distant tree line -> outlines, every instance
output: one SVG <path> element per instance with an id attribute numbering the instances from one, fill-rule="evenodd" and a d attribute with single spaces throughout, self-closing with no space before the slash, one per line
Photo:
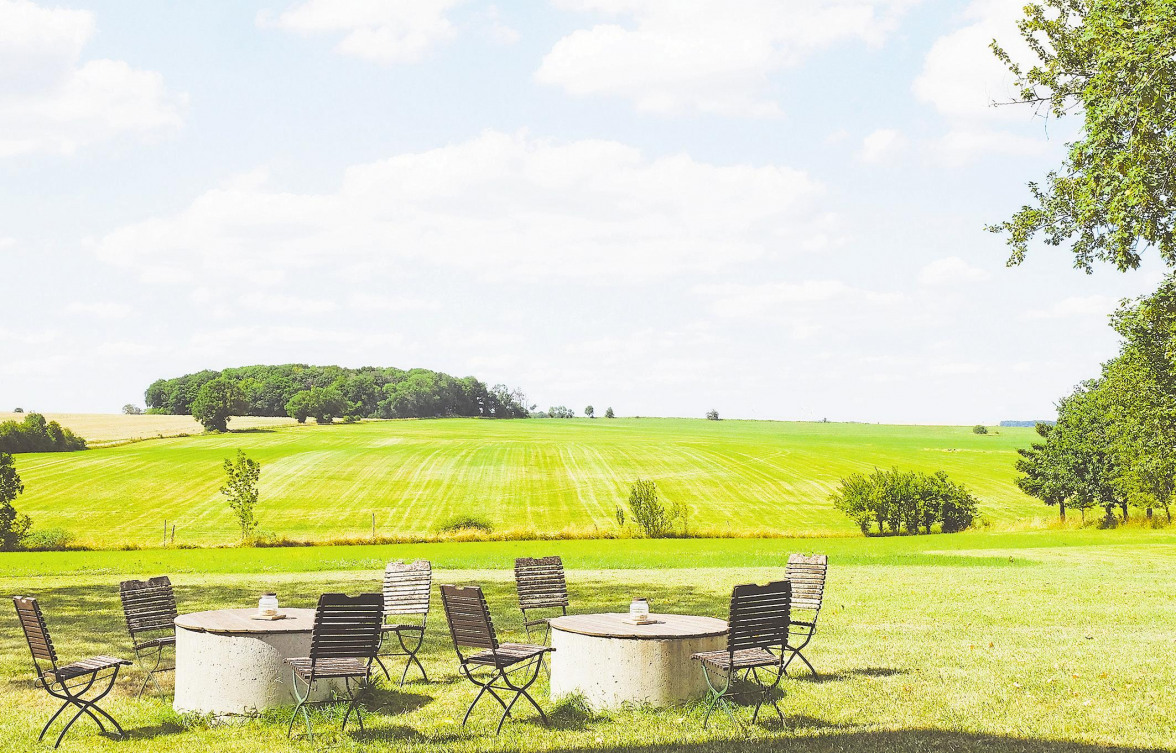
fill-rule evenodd
<path id="1" fill-rule="evenodd" d="M 261 365 L 226 369 L 222 371 L 207 370 L 171 379 L 160 379 L 151 384 L 144 394 L 149 413 L 192 414 L 194 406 L 207 409 L 232 406 L 230 415 L 311 417 L 326 423 L 335 418 L 413 418 L 455 416 L 483 416 L 493 418 L 527 418 L 526 396 L 501 384 L 490 387 L 473 377 L 459 378 L 426 369 L 401 370 L 396 368 L 320 366 L 290 364 L 271 366 Z M 205 391 L 205 402 L 201 402 L 201 390 Z"/>
<path id="2" fill-rule="evenodd" d="M 1155 510 L 1162 511 L 1169 522 L 1176 484 L 1176 275 L 1170 275 L 1153 294 L 1123 303 L 1112 317 L 1112 325 L 1123 338 L 1118 356 L 1102 365 L 1101 376 L 1083 382 L 1059 402 L 1057 424 L 1037 423 L 1036 430 L 1041 440 L 1021 451 L 1016 467 L 1023 475 L 1016 481 L 1022 490 L 1057 508 L 1063 520 L 1068 510 L 1078 509 L 1084 520 L 1088 509 L 1102 509 L 1106 523 L 1115 523 L 1117 513 L 1127 520 L 1131 506 L 1145 511 L 1150 518 Z"/>
<path id="3" fill-rule="evenodd" d="M 26 413 L 22 422 L 10 421 L 0 422 L 0 453 L 47 452 L 55 452 L 81 450 L 86 448 L 86 441 L 55 421 L 46 421 L 45 417 L 38 413 Z"/>

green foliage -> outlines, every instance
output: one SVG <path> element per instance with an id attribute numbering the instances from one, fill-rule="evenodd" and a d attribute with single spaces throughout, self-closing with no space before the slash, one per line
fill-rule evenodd
<path id="1" fill-rule="evenodd" d="M 1025 6 L 1025 16 L 1017 26 L 1036 59 L 1027 70 L 994 41 L 991 48 L 1016 77 L 1021 90 L 1015 102 L 1032 104 L 1040 112 L 1060 118 L 1077 111 L 1083 119 L 1080 139 L 1067 145 L 1068 153 L 1059 169 L 1049 172 L 1043 185 L 1029 183 L 1032 200 L 1009 219 L 987 229 L 1005 235 L 1012 250 L 1009 264 L 1018 264 L 1025 258 L 1030 241 L 1039 234 L 1047 244 L 1057 246 L 1072 240 L 1076 266 L 1090 272 L 1095 259 L 1112 263 L 1121 271 L 1139 267 L 1143 250 L 1154 247 L 1167 265 L 1176 264 L 1176 206 L 1172 192 L 1176 177 L 1176 5 L 1170 0 L 1046 0 Z"/>
<path id="2" fill-rule="evenodd" d="M 494 526 L 487 518 L 472 514 L 455 515 L 442 523 L 437 530 L 442 533 L 455 533 L 461 531 L 478 531 L 489 533 L 494 530 Z"/>
<path id="3" fill-rule="evenodd" d="M 191 405 L 192 416 L 203 425 L 206 431 L 228 431 L 228 422 L 233 415 L 243 415 L 247 410 L 244 394 L 239 385 L 221 376 L 202 385 Z"/>
<path id="4" fill-rule="evenodd" d="M 243 451 L 238 450 L 235 461 L 227 459 L 222 464 L 227 477 L 226 483 L 220 488 L 220 492 L 228 498 L 230 507 L 237 519 L 241 532 L 241 539 L 248 542 L 253 536 L 257 527 L 257 523 L 254 511 L 258 500 L 258 483 L 260 472 L 260 464 L 246 456 Z"/>
<path id="5" fill-rule="evenodd" d="M 122 408 L 122 413 L 126 415 L 142 415 L 144 410 L 135 404 L 127 403 Z"/>
<path id="6" fill-rule="evenodd" d="M 549 407 L 547 414 L 549 418 L 574 418 L 575 415 L 574 411 L 562 405 Z"/>
<path id="7" fill-rule="evenodd" d="M 11 421 L 0 422 L 0 452 L 14 453 L 31 452 L 64 452 L 86 449 L 86 442 L 68 429 L 61 426 L 55 421 L 47 421 L 40 413 L 28 413 L 21 422 Z"/>
<path id="8" fill-rule="evenodd" d="M 62 528 L 41 529 L 33 530 L 24 537 L 21 544 L 21 548 L 28 551 L 65 551 L 75 542 L 76 537 L 72 532 Z"/>
<path id="9" fill-rule="evenodd" d="M 363 418 L 407 418 L 484 415 L 499 418 L 527 417 L 529 409 L 521 392 L 497 384 L 490 388 L 473 377 L 458 378 L 431 370 L 364 367 L 357 369 L 299 364 L 261 365 L 226 369 L 220 372 L 208 370 L 172 379 L 158 380 L 147 389 L 145 398 L 149 413 L 189 414 L 201 387 L 215 379 L 226 379 L 240 386 L 246 406 L 242 415 L 263 416 L 286 416 L 291 400 L 298 394 L 312 389 L 331 390 L 341 396 L 343 406 L 330 414 L 333 418 L 352 416 Z"/>
<path id="10" fill-rule="evenodd" d="M 615 414 L 612 408 L 608 407 L 604 415 L 605 419 L 610 419 L 615 418 Z"/>
<path id="11" fill-rule="evenodd" d="M 588 405 L 584 410 L 585 415 L 590 418 L 594 418 L 595 409 L 592 405 Z"/>
<path id="12" fill-rule="evenodd" d="M 917 471 L 876 470 L 871 475 L 854 474 L 841 480 L 840 487 L 830 496 L 834 506 L 857 524 L 867 535 L 876 522 L 879 533 L 905 531 L 911 534 L 930 533 L 933 525 L 938 524 L 944 533 L 961 531 L 971 526 L 977 515 L 977 502 L 965 486 L 951 481 L 943 470 L 930 474 Z"/>
<path id="13" fill-rule="evenodd" d="M 684 504 L 672 504 L 668 510 L 660 499 L 655 481 L 638 478 L 632 485 L 628 499 L 628 506 L 632 518 L 646 538 L 663 538 L 672 534 L 675 521 L 681 521 L 684 534 L 686 529 L 686 508 Z M 624 525 L 624 511 L 618 506 L 616 515 L 619 524 Z"/>
<path id="14" fill-rule="evenodd" d="M 716 421 L 720 420 L 719 414 L 717 410 L 711 409 L 706 412 L 706 419 Z"/>
<path id="15" fill-rule="evenodd" d="M 29 517 L 16 511 L 13 503 L 24 490 L 22 481 L 15 468 L 14 460 L 11 454 L 0 452 L 0 551 L 13 551 L 21 547 L 21 543 L 31 526 Z"/>
<path id="16" fill-rule="evenodd" d="M 294 395 L 286 405 L 287 414 L 302 424 L 307 418 L 312 416 L 318 424 L 331 424 L 334 418 L 345 415 L 348 408 L 348 402 L 341 392 L 333 387 L 323 388 L 314 387 Z"/>
<path id="17" fill-rule="evenodd" d="M 984 435 L 988 434 L 987 428 L 983 425 L 975 425 L 972 429 L 972 433 L 979 435 Z"/>

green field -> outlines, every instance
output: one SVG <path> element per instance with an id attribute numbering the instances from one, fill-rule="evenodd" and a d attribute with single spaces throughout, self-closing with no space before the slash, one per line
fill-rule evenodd
<path id="1" fill-rule="evenodd" d="M 533 712 L 523 712 L 496 737 L 489 703 L 463 728 L 458 723 L 474 689 L 460 678 L 436 591 L 423 661 L 434 683 L 412 682 L 400 691 L 383 682 L 368 698 L 367 734 L 336 732 L 343 708 L 327 705 L 316 714 L 317 742 L 285 739 L 286 710 L 239 723 L 218 725 L 172 712 L 169 686 L 140 700 L 132 696 L 142 675 L 131 669 L 106 704 L 132 735 L 130 744 L 103 740 L 89 723 L 79 722 L 61 750 L 244 753 L 251 751 L 575 751 L 681 753 L 784 751 L 799 753 L 1100 753 L 1111 750 L 1139 753 L 1176 749 L 1176 715 L 1170 692 L 1176 681 L 1176 533 L 1125 529 L 956 534 L 919 537 L 739 540 L 489 542 L 264 550 L 240 549 L 0 554 L 0 591 L 38 596 L 62 657 L 129 654 L 117 594 L 119 579 L 168 572 L 176 584 L 181 611 L 248 606 L 264 591 L 276 590 L 287 606 L 312 606 L 321 592 L 376 590 L 385 560 L 423 555 L 436 563 L 436 582 L 480 583 L 485 587 L 496 624 L 506 640 L 523 637 L 509 566 L 517 554 L 560 554 L 566 557 L 573 612 L 616 611 L 636 595 L 649 597 L 655 609 L 723 617 L 733 584 L 778 578 L 791 550 L 829 553 L 830 573 L 820 631 L 808 654 L 822 675 L 817 681 L 801 673 L 784 683 L 785 727 L 771 716 L 745 735 L 722 718 L 704 733 L 700 706 L 587 713 L 570 704 L 553 708 L 541 682 L 535 695 L 552 714 L 552 729 L 535 724 Z M 42 751 L 35 734 L 56 706 L 32 685 L 28 653 L 10 608 L 0 611 L 0 739 L 6 752 Z"/>
<path id="2" fill-rule="evenodd" d="M 1049 513 L 1013 485 L 1015 449 L 1031 442 L 1032 429 L 1000 429 L 998 434 L 974 435 L 969 427 L 954 427 L 655 419 L 486 421 L 471 419 L 368 421 L 354 425 L 261 427 L 238 433 L 154 439 L 75 453 L 19 455 L 16 463 L 27 488 L 17 504 L 42 528 L 64 527 L 84 542 L 103 545 L 159 543 L 165 519 L 176 526 L 176 544 L 232 543 L 238 535 L 219 487 L 223 480 L 222 461 L 240 448 L 262 463 L 258 516 L 263 530 L 285 537 L 318 540 L 370 536 L 373 512 L 378 536 L 428 534 L 455 516 L 471 514 L 487 519 L 499 531 L 610 533 L 618 530 L 613 511 L 637 476 L 655 479 L 665 500 L 686 503 L 694 530 L 719 534 L 757 531 L 798 535 L 847 535 L 857 529 L 828 504 L 828 493 L 845 474 L 889 467 L 943 470 L 975 491 L 987 520 L 999 524 Z M 150 417 L 112 417 L 105 436 L 116 435 L 118 422 Z"/>

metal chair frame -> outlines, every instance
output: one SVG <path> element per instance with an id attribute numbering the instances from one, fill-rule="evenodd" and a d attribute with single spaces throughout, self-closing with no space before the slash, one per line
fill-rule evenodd
<path id="1" fill-rule="evenodd" d="M 382 627 L 380 652 L 376 655 L 376 661 L 390 682 L 390 673 L 380 656 L 407 656 L 399 685 L 404 686 L 409 668 L 416 663 L 424 681 L 428 682 L 428 676 L 417 655 L 423 645 L 429 611 L 432 580 L 431 563 L 425 560 L 417 560 L 409 564 L 398 562 L 389 563 L 386 567 L 383 584 L 384 612 L 385 618 L 418 615 L 420 619 L 419 625 L 400 621 L 393 623 L 386 622 Z M 384 641 L 388 633 L 394 633 L 400 646 L 400 650 L 383 651 Z"/>
<path id="2" fill-rule="evenodd" d="M 351 597 L 336 592 L 321 595 L 315 613 L 310 656 L 285 659 L 292 667 L 292 684 L 296 702 L 288 728 L 289 738 L 300 710 L 306 725 L 308 739 L 313 739 L 313 730 L 306 706 L 316 682 L 321 679 L 343 679 L 348 705 L 341 728 L 344 732 L 353 710 L 362 732 L 364 728 L 359 702 L 361 694 L 369 685 L 372 664 L 379 648 L 383 615 L 383 596 L 377 593 L 363 594 Z M 300 691 L 300 685 L 305 687 L 305 692 Z M 352 689 L 353 680 L 357 686 Z"/>
<path id="3" fill-rule="evenodd" d="M 569 601 L 562 559 L 558 555 L 539 558 L 517 558 L 515 562 L 515 579 L 520 609 L 522 613 L 527 637 L 530 641 L 532 628 L 542 627 L 542 643 L 547 644 L 550 634 L 549 617 L 529 618 L 528 611 L 558 609 L 562 615 L 566 615 Z"/>
<path id="4" fill-rule="evenodd" d="M 459 673 L 480 689 L 461 720 L 464 727 L 475 707 L 485 694 L 489 694 L 502 707 L 503 712 L 496 729 L 496 734 L 500 733 L 506 719 L 519 699 L 523 698 L 534 707 L 545 725 L 550 725 L 546 714 L 528 691 L 539 675 L 545 654 L 554 651 L 551 647 L 527 644 L 499 643 L 485 598 L 479 586 L 462 587 L 442 584 L 441 591 L 443 604 L 459 662 Z M 508 702 L 497 691 L 513 695 Z M 482 649 L 474 653 L 466 653 L 463 648 Z M 479 677 L 475 672 L 482 669 L 489 673 Z M 521 675 L 522 681 L 515 679 Z"/>
<path id="5" fill-rule="evenodd" d="M 153 677 L 157 674 L 175 670 L 174 655 L 172 665 L 160 667 L 167 647 L 175 647 L 175 628 L 174 621 L 177 615 L 177 606 L 171 582 L 167 576 L 157 576 L 146 581 L 132 580 L 123 581 L 120 585 L 120 595 L 127 627 L 131 640 L 136 662 L 147 674 L 136 696 L 140 698 L 149 683 L 155 686 L 156 690 L 162 690 Z M 153 660 L 151 668 L 147 670 L 147 662 Z M 154 636 L 143 640 L 143 635 Z"/>
<path id="6" fill-rule="evenodd" d="M 760 709 L 766 702 L 770 703 L 783 724 L 784 716 L 774 695 L 785 674 L 788 631 L 790 620 L 791 584 L 787 581 L 777 581 L 764 585 L 746 584 L 733 588 L 729 613 L 728 644 L 726 650 L 696 653 L 692 658 L 701 662 L 708 689 L 703 725 L 705 729 L 714 710 L 719 707 L 742 729 L 743 725 L 734 711 L 733 698 L 754 694 L 756 701 L 751 722 L 756 723 Z M 755 688 L 735 691 L 734 684 L 740 672 L 744 682 L 754 681 Z M 768 676 L 760 679 L 760 669 Z"/>
<path id="7" fill-rule="evenodd" d="M 54 744 L 57 748 L 72 725 L 85 713 L 97 724 L 102 734 L 107 732 L 103 718 L 112 725 L 121 739 L 126 737 L 125 731 L 110 714 L 98 706 L 98 702 L 107 696 L 114 687 L 120 669 L 133 663 L 123 659 L 100 655 L 62 666 L 58 662 L 58 656 L 36 598 L 15 597 L 13 601 L 32 656 L 37 685 L 63 703 L 41 729 L 38 741 L 42 741 L 50 727 L 67 708 L 74 707 L 77 711 L 62 728 Z M 43 668 L 42 663 L 48 664 L 50 668 Z"/>
<path id="8" fill-rule="evenodd" d="M 812 555 L 790 554 L 786 569 L 786 576 L 793 588 L 792 608 L 794 612 L 800 610 L 812 616 L 805 620 L 792 620 L 789 629 L 789 641 L 788 650 L 790 654 L 785 664 L 785 671 L 794 659 L 799 658 L 815 677 L 818 676 L 813 666 L 802 653 L 817 632 L 817 622 L 822 604 L 828 568 L 827 555 Z"/>

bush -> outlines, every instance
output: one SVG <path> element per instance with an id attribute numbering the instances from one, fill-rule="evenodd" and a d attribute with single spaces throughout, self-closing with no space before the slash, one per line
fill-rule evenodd
<path id="1" fill-rule="evenodd" d="M 615 417 L 615 413 L 611 407 L 608 407 L 604 415 L 606 419 L 611 419 Z"/>
<path id="2" fill-rule="evenodd" d="M 684 504 L 673 504 L 668 511 L 660 500 L 655 481 L 638 479 L 632 485 L 628 501 L 628 506 L 633 520 L 647 538 L 663 538 L 672 534 L 674 522 L 680 520 L 685 534 L 687 523 L 687 509 Z M 617 523 L 623 526 L 626 516 L 624 509 L 618 505 L 616 509 Z"/>
<path id="3" fill-rule="evenodd" d="M 128 415 L 143 415 L 143 409 L 138 406 L 134 404 L 125 404 L 122 409 L 122 413 Z"/>
<path id="4" fill-rule="evenodd" d="M 28 413 L 21 422 L 7 421 L 0 423 L 0 452 L 14 453 L 27 452 L 56 452 L 82 450 L 86 448 L 86 441 L 54 421 L 47 421 L 40 413 Z"/>
<path id="5" fill-rule="evenodd" d="M 983 425 L 975 425 L 972 429 L 973 433 L 979 435 L 983 435 L 988 434 L 987 428 Z"/>
<path id="6" fill-rule="evenodd" d="M 441 524 L 438 529 L 440 533 L 455 533 L 461 531 L 475 530 L 488 533 L 493 531 L 493 526 L 487 519 L 471 514 L 466 514 L 453 517 Z"/>
<path id="7" fill-rule="evenodd" d="M 226 484 L 220 488 L 220 492 L 228 498 L 230 507 L 237 518 L 241 531 L 242 540 L 247 541 L 253 538 L 257 524 L 254 511 L 258 498 L 258 482 L 260 471 L 260 464 L 246 456 L 243 451 L 238 450 L 235 461 L 227 459 L 222 463 L 227 477 Z"/>
<path id="8" fill-rule="evenodd" d="M 31 551 L 64 551 L 75 541 L 76 537 L 72 532 L 59 528 L 51 528 L 53 529 L 35 530 L 25 536 L 21 543 L 23 549 Z"/>
<path id="9" fill-rule="evenodd" d="M 876 470 L 870 475 L 855 474 L 841 480 L 841 487 L 830 496 L 834 506 L 856 522 L 864 534 L 869 534 L 873 525 L 877 525 L 879 533 L 897 533 L 904 529 L 910 534 L 930 533 L 932 525 L 939 524 L 940 530 L 946 533 L 961 531 L 971 526 L 978 516 L 977 502 L 965 486 L 952 482 L 942 470 L 932 474 L 913 471 L 905 472 L 895 469 L 891 471 Z"/>
<path id="10" fill-rule="evenodd" d="M 717 410 L 713 409 L 706 412 L 706 420 L 712 420 L 716 421 L 720 420 L 719 414 Z"/>

